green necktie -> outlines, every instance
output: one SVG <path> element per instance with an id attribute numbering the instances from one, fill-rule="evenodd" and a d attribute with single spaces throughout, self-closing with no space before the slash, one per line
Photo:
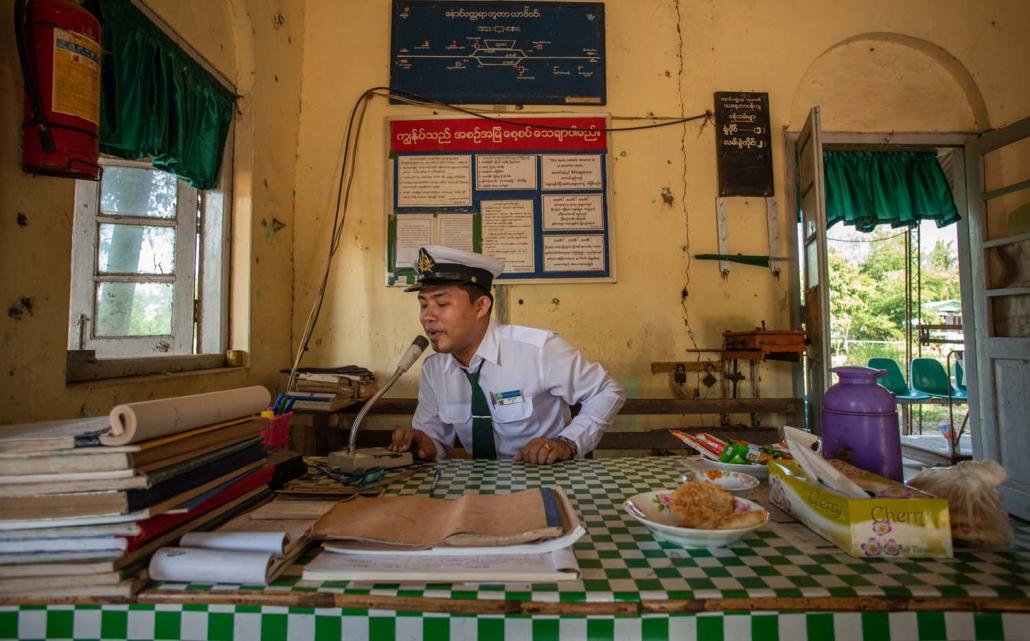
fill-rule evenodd
<path id="1" fill-rule="evenodd" d="M 492 422 L 489 406 L 486 397 L 479 384 L 481 367 L 474 373 L 464 371 L 471 387 L 471 411 L 473 423 L 473 459 L 497 459 L 494 441 Z"/>

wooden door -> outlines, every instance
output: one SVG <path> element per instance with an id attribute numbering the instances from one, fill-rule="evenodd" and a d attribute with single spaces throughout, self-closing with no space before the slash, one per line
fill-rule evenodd
<path id="1" fill-rule="evenodd" d="M 820 108 L 816 105 L 811 110 L 797 142 L 798 196 L 801 212 L 803 243 L 803 272 L 804 306 L 803 321 L 809 343 L 806 355 L 806 389 L 810 426 L 817 433 L 821 432 L 821 414 L 823 393 L 829 384 L 830 347 L 829 324 L 828 277 L 826 253 L 826 228 L 823 161 L 820 133 Z"/>
<path id="2" fill-rule="evenodd" d="M 1030 341 L 1030 117 L 1001 129 L 992 131 L 970 140 L 966 151 L 973 316 L 971 326 L 966 322 L 966 368 L 979 385 L 970 388 L 970 408 L 979 424 L 972 432 L 975 458 L 989 458 L 999 461 L 1008 472 L 1009 480 L 1002 490 L 1009 511 L 1023 518 L 1030 518 Z"/>

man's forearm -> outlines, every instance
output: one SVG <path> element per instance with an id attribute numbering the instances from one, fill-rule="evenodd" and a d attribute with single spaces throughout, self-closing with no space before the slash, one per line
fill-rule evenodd
<path id="1" fill-rule="evenodd" d="M 602 388 L 595 394 L 581 403 L 581 410 L 575 418 L 558 435 L 569 439 L 577 445 L 577 456 L 581 457 L 596 448 L 603 435 L 611 426 L 615 418 L 625 401 L 625 394 L 621 387 L 609 376 Z"/>

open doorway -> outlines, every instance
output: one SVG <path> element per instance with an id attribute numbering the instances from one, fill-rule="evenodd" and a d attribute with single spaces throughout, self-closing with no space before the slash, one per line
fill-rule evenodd
<path id="1" fill-rule="evenodd" d="M 839 365 L 861 365 L 891 370 L 894 392 L 905 399 L 898 406 L 904 438 L 929 447 L 923 463 L 939 463 L 971 454 L 963 359 L 966 347 L 961 320 L 968 317 L 969 242 L 967 221 L 958 214 L 965 211 L 965 136 L 946 134 L 821 133 L 819 108 L 814 108 L 800 134 L 787 134 L 788 170 L 797 191 L 792 195 L 798 207 L 797 246 L 800 259 L 796 276 L 797 324 L 805 327 L 810 343 L 803 379 L 795 387 L 806 396 L 810 428 L 820 431 L 822 393 L 837 379 L 829 370 Z M 878 191 L 875 207 L 855 196 L 854 211 L 876 210 L 878 216 L 864 219 L 832 200 L 835 192 L 868 188 L 855 179 L 827 186 L 827 175 L 834 179 L 834 167 L 823 166 L 835 154 L 879 163 L 889 156 L 915 156 L 937 182 L 938 206 L 905 206 L 903 194 L 898 201 Z M 918 192 L 921 188 L 901 185 L 897 188 Z M 938 215 L 923 215 L 936 208 Z M 964 428 L 965 439 L 956 438 Z"/>
<path id="2" fill-rule="evenodd" d="M 952 439 L 956 457 L 969 457 L 973 453 L 968 423 L 968 397 L 965 390 L 963 321 L 957 222 L 938 227 L 936 222 L 924 220 L 911 227 L 899 229 L 883 224 L 867 232 L 839 223 L 827 229 L 827 258 L 829 270 L 830 340 L 832 366 L 856 365 L 888 370 L 885 386 L 897 394 L 903 440 L 913 447 L 951 456 L 948 439 Z M 922 390 L 935 371 L 941 381 Z"/>
<path id="3" fill-rule="evenodd" d="M 994 458 L 1004 466 L 1009 478 L 1001 490 L 1010 513 L 1030 519 L 1030 464 L 1027 457 L 1026 416 L 1030 414 L 1030 289 L 1026 258 L 1030 238 L 1030 117 L 982 134 L 940 134 L 824 133 L 820 131 L 820 109 L 813 107 L 801 132 L 785 132 L 788 202 L 798 211 L 801 225 L 788 227 L 801 259 L 791 265 L 791 298 L 798 303 L 791 311 L 795 327 L 805 326 L 809 341 L 803 378 L 795 379 L 795 393 L 805 396 L 809 427 L 819 433 L 822 395 L 828 386 L 833 353 L 829 317 L 829 276 L 823 157 L 824 145 L 951 149 L 952 196 L 962 216 L 956 224 L 964 355 L 963 381 L 969 405 L 968 423 L 974 459 Z"/>

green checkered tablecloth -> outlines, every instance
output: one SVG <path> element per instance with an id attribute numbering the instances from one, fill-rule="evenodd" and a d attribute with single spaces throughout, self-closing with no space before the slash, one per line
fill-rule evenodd
<path id="1" fill-rule="evenodd" d="M 1007 553 L 959 552 L 954 559 L 861 560 L 845 554 L 774 508 L 771 523 L 726 549 L 688 550 L 655 541 L 646 529 L 622 511 L 622 503 L 635 493 L 675 486 L 684 462 L 676 457 L 582 460 L 545 467 L 519 463 L 460 460 L 444 462 L 435 495 L 450 498 L 473 492 L 500 493 L 547 485 L 564 487 L 588 532 L 574 547 L 583 575 L 581 581 L 545 584 L 374 584 L 342 581 L 308 582 L 300 578 L 308 554 L 270 586 L 155 584 L 132 605 L 0 607 L 0 638 L 134 639 L 138 638 L 441 639 L 594 639 L 877 639 L 1030 639 L 1030 530 L 1017 527 L 1017 549 Z M 401 599 L 420 604 L 420 612 L 175 602 L 196 600 L 199 592 L 217 602 L 219 596 L 258 603 L 294 595 L 299 599 L 333 592 L 343 597 Z M 859 604 L 878 598 L 889 604 L 878 609 L 908 609 L 908 603 L 934 597 L 952 600 L 995 598 L 1009 611 L 892 612 L 807 611 L 799 603 Z M 393 494 L 428 493 L 435 468 L 428 466 L 387 488 Z M 741 604 L 753 598 L 770 611 L 708 612 L 703 604 L 728 599 Z M 486 600 L 514 604 L 507 614 L 476 614 L 474 604 Z M 578 604 L 597 609 L 574 616 L 553 614 Z M 663 603 L 694 604 L 671 614 L 656 614 Z M 448 600 L 448 615 L 433 607 L 433 600 Z M 781 601 L 791 607 L 769 607 Z M 760 487 L 755 497 L 765 503 Z"/>
<path id="2" fill-rule="evenodd" d="M 629 617 L 483 616 L 354 611 L 331 609 L 214 605 L 133 605 L 23 607 L 19 612 L 0 608 L 0 638 L 61 640 L 66 639 L 145 640 L 156 639 L 266 641 L 415 641 L 482 640 L 486 641 L 541 640 L 641 641 L 648 640 L 691 641 L 733 641 L 764 640 L 795 641 L 854 641 L 1027 640 L 1030 616 L 1023 614 L 963 613 L 717 613 L 689 615 Z"/>

